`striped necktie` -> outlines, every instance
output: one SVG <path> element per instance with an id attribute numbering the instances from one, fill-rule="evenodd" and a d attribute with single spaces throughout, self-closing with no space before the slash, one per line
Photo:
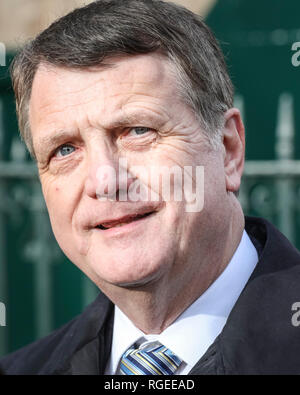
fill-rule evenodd
<path id="1" fill-rule="evenodd" d="M 145 342 L 136 349 L 135 345 L 127 350 L 123 355 L 121 360 L 120 367 L 121 374 L 126 375 L 173 375 L 182 362 L 174 353 L 164 346 L 156 342 Z"/>

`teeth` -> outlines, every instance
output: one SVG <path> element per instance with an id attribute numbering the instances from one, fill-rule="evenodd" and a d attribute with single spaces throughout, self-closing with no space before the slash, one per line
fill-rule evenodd
<path id="1" fill-rule="evenodd" d="M 146 213 L 148 214 L 138 215 L 134 216 L 130 218 L 126 221 L 121 223 L 106 223 L 104 227 L 102 224 L 96 227 L 100 229 L 103 230 L 109 229 L 115 227 L 120 227 L 125 225 L 129 223 L 139 219 L 147 216 L 151 214 L 152 213 Z"/>
<path id="2" fill-rule="evenodd" d="M 115 227 L 120 227 L 126 224 L 128 224 L 128 222 L 123 222 L 125 223 L 121 223 L 114 226 Z"/>
<path id="3" fill-rule="evenodd" d="M 132 219 L 128 219 L 128 221 L 121 223 L 106 223 L 105 226 L 103 224 L 102 227 L 108 229 L 114 227 L 119 227 L 129 223 L 135 220 L 137 218 L 130 218 Z"/>

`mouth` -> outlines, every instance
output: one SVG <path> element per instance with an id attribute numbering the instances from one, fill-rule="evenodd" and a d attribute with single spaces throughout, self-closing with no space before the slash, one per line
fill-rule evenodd
<path id="1" fill-rule="evenodd" d="M 100 224 L 96 226 L 96 228 L 104 231 L 109 229 L 123 227 L 121 226 L 127 225 L 133 222 L 136 222 L 152 215 L 156 212 L 154 211 L 153 211 L 141 214 L 135 214 L 126 216 L 113 221 L 107 221 Z"/>

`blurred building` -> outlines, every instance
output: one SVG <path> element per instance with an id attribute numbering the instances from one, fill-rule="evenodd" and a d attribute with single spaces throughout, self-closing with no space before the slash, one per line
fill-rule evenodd
<path id="1" fill-rule="evenodd" d="M 26 40 L 34 36 L 59 17 L 67 13 L 73 9 L 80 6 L 91 3 L 94 0 L 1 0 L 0 5 L 0 42 L 4 43 L 9 50 L 22 44 Z M 182 5 L 201 15 L 205 16 L 213 6 L 216 0 L 178 0 L 174 2 Z"/>

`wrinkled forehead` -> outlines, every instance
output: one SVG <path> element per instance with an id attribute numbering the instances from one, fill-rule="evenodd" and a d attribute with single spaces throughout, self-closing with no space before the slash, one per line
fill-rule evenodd
<path id="1" fill-rule="evenodd" d="M 61 67 L 44 63 L 40 64 L 35 75 L 32 87 L 30 106 L 38 99 L 38 104 L 44 106 L 48 104 L 49 100 L 57 95 L 57 101 L 62 93 L 70 98 L 80 91 L 83 95 L 92 90 L 96 86 L 101 84 L 101 90 L 105 96 L 116 95 L 124 89 L 128 89 L 131 85 L 133 90 L 137 91 L 141 88 L 148 86 L 157 96 L 162 96 L 175 93 L 177 89 L 177 79 L 176 68 L 167 57 L 159 53 L 152 53 L 150 54 L 107 58 L 97 67 L 80 69 Z"/>
<path id="2" fill-rule="evenodd" d="M 54 129 L 72 127 L 71 123 L 78 123 L 78 120 L 89 120 L 101 117 L 104 126 L 112 121 L 121 112 L 125 115 L 131 107 L 146 107 L 166 118 L 171 117 L 172 108 L 179 106 L 177 114 L 181 113 L 182 102 L 178 90 L 175 72 L 167 58 L 159 54 L 147 54 L 111 59 L 107 59 L 102 66 L 91 69 L 73 69 L 41 64 L 37 71 L 33 83 L 32 93 L 29 105 L 29 119 L 33 140 L 35 140 L 36 132 L 50 128 Z"/>
<path id="3" fill-rule="evenodd" d="M 35 149 L 37 144 L 44 135 L 60 130 L 87 130 L 90 126 L 107 130 L 111 130 L 123 126 L 127 123 L 142 123 L 151 114 L 152 123 L 156 122 L 154 126 L 165 124 L 171 120 L 176 124 L 180 123 L 183 111 L 187 111 L 181 100 L 178 90 L 175 73 L 169 60 L 160 54 L 148 54 L 106 60 L 103 67 L 88 69 L 71 69 L 42 64 L 37 71 L 33 84 L 29 110 L 29 120 Z"/>

